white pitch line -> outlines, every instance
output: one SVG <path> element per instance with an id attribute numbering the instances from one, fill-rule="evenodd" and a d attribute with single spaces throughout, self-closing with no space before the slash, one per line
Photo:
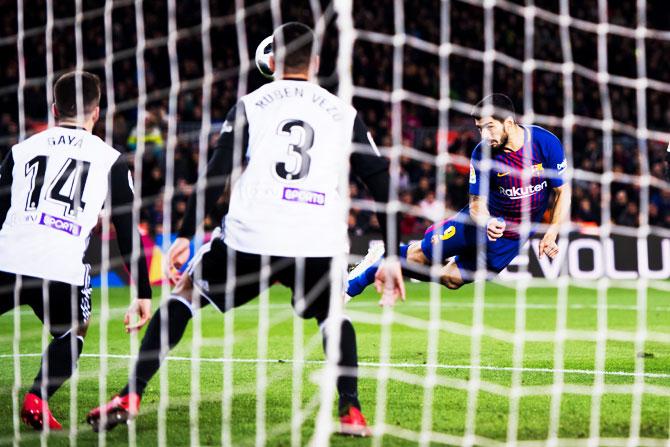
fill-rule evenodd
<path id="1" fill-rule="evenodd" d="M 349 302 L 345 308 L 379 308 L 379 305 L 375 302 Z M 442 302 L 441 306 L 445 308 L 468 309 L 475 307 L 472 303 Z M 406 302 L 398 305 L 397 310 L 401 311 L 402 308 L 409 307 L 424 308 L 429 306 L 429 302 L 425 301 L 417 301 L 415 302 Z M 486 303 L 483 308 L 496 309 L 516 309 L 515 303 Z M 553 310 L 558 307 L 554 304 L 534 304 L 530 303 L 525 306 L 527 309 L 540 310 Z M 624 305 L 610 304 L 606 307 L 610 310 L 637 311 L 636 305 Z M 567 308 L 578 310 L 597 310 L 597 304 L 570 304 Z M 258 310 L 258 304 L 249 304 L 234 310 L 236 313 L 247 311 Z M 648 311 L 670 312 L 670 306 L 648 306 Z M 126 307 L 110 308 L 111 315 L 119 315 L 124 314 L 127 309 Z M 269 309 L 281 309 L 288 308 L 289 303 L 275 303 L 269 305 Z M 20 311 L 20 315 L 33 315 L 33 311 L 25 309 Z"/>
<path id="2" fill-rule="evenodd" d="M 601 371 L 582 369 L 565 369 L 557 370 L 550 368 L 523 368 L 488 366 L 484 365 L 475 367 L 469 365 L 447 364 L 401 363 L 359 362 L 359 366 L 366 367 L 415 368 L 433 368 L 455 370 L 478 370 L 511 372 L 516 371 L 536 373 L 551 373 L 560 372 L 567 374 L 594 375 L 598 374 L 614 376 L 636 377 L 670 379 L 670 373 L 639 373 L 623 371 Z M 204 363 L 246 363 L 250 364 L 261 363 L 284 363 L 288 364 L 297 363 L 320 365 L 326 365 L 324 360 L 306 360 L 299 362 L 289 359 L 256 359 L 234 358 L 230 359 L 218 358 L 199 358 L 176 356 L 168 356 L 165 360 L 176 361 L 196 361 Z M 104 357 L 118 359 L 130 359 L 130 355 L 106 354 Z M 21 357 L 40 357 L 42 353 L 25 353 L 17 355 Z M 103 357 L 99 354 L 82 354 L 81 357 L 98 358 Z M 14 354 L 0 354 L 0 358 L 13 358 Z"/>

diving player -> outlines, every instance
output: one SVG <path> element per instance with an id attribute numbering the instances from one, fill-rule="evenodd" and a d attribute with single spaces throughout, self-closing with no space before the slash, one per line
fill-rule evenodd
<path id="1" fill-rule="evenodd" d="M 404 261 L 404 274 L 428 282 L 431 278 L 420 266 L 429 266 L 435 263 L 443 264 L 439 274 L 439 282 L 450 289 L 458 289 L 464 284 L 472 282 L 478 265 L 478 246 L 485 249 L 485 266 L 491 276 L 499 273 L 516 257 L 524 243 L 536 230 L 546 210 L 551 206 L 550 223 L 540 243 L 540 256 L 556 257 L 559 249 L 556 241 L 560 227 L 568 220 L 570 208 L 570 188 L 563 177 L 568 165 L 562 146 L 557 136 L 538 126 L 520 124 L 516 121 L 512 101 L 505 95 L 496 93 L 486 97 L 475 106 L 472 115 L 482 140 L 472 152 L 469 183 L 470 200 L 468 205 L 451 218 L 428 228 L 421 242 L 401 246 L 399 252 Z M 384 264 L 381 259 L 383 249 L 373 247 L 361 263 L 350 273 L 347 294 L 351 297 L 358 295 L 373 281 L 378 285 L 384 279 Z M 530 223 L 523 232 L 522 219 L 530 218 Z M 550 205 L 552 190 L 554 199 Z"/>

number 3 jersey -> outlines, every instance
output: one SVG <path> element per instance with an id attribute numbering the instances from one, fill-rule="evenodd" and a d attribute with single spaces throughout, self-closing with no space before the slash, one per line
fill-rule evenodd
<path id="1" fill-rule="evenodd" d="M 0 172 L 0 270 L 8 272 L 78 285 L 84 285 L 89 267 L 83 264 L 83 259 L 91 231 L 97 223 L 111 184 L 112 188 L 112 218 L 122 254 L 129 253 L 133 233 L 130 211 L 133 195 L 130 173 L 119 152 L 82 128 L 57 126 L 39 133 L 12 147 L 5 159 Z M 140 263 L 139 278 L 140 294 L 151 296 L 145 274 L 147 266 Z M 119 212 L 125 204 L 125 212 Z"/>
<path id="2" fill-rule="evenodd" d="M 305 81 L 284 79 L 267 84 L 241 99 L 228 115 L 223 127 L 217 150 L 208 167 L 208 186 L 232 172 L 233 160 L 244 167 L 242 174 L 233 180 L 228 213 L 224 220 L 224 241 L 234 250 L 250 253 L 291 257 L 327 257 L 346 252 L 348 248 L 347 223 L 349 184 L 349 167 L 363 182 L 383 172 L 388 180 L 388 164 L 379 154 L 365 126 L 352 107 L 316 84 Z M 194 232 L 193 205 L 189 200 L 189 206 L 180 235 L 189 236 Z M 376 190 L 388 189 L 387 182 Z"/>

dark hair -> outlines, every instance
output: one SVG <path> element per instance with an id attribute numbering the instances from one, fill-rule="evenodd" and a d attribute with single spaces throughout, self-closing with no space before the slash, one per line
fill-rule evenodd
<path id="1" fill-rule="evenodd" d="M 280 53 L 283 53 L 283 61 L 284 71 L 302 71 L 308 68 L 315 46 L 316 40 L 315 35 L 311 28 L 299 22 L 289 22 L 277 28 L 273 34 L 273 47 L 274 57 L 277 58 Z"/>
<path id="2" fill-rule="evenodd" d="M 501 121 L 511 117 L 514 122 L 516 122 L 515 109 L 512 100 L 506 95 L 499 93 L 493 93 L 480 100 L 472 109 L 471 116 L 476 119 L 481 119 L 485 117 L 491 117 L 496 120 Z"/>
<path id="3" fill-rule="evenodd" d="M 54 99 L 56 108 L 60 118 L 72 118 L 77 117 L 77 78 L 80 77 L 80 86 L 84 110 L 81 113 L 85 115 L 91 113 L 99 104 L 101 94 L 100 83 L 100 78 L 96 75 L 89 72 L 83 71 L 78 72 L 72 71 L 61 76 L 54 84 Z"/>

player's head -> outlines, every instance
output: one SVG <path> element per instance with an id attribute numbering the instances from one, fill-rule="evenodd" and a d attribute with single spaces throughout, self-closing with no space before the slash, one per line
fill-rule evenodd
<path id="1" fill-rule="evenodd" d="M 100 80 L 97 75 L 84 71 L 73 71 L 65 74 L 58 78 L 54 86 L 54 102 L 53 109 L 54 115 L 58 121 L 77 120 L 83 119 L 85 121 L 92 120 L 94 124 L 99 116 L 99 104 L 101 95 Z M 82 111 L 78 111 L 78 91 L 81 96 Z M 77 78 L 81 79 L 78 90 Z"/>
<path id="2" fill-rule="evenodd" d="M 512 100 L 506 95 L 498 93 L 494 93 L 485 97 L 475 105 L 471 114 L 483 140 L 494 148 L 502 148 L 506 145 L 509 134 L 516 125 L 516 121 L 514 107 Z"/>
<path id="3" fill-rule="evenodd" d="M 308 76 L 318 71 L 319 60 L 316 54 L 316 38 L 315 34 L 311 28 L 299 22 L 289 22 L 277 28 L 273 34 L 273 55 L 270 61 L 270 67 L 272 71 L 283 72 L 283 76 L 289 76 L 293 75 Z"/>

